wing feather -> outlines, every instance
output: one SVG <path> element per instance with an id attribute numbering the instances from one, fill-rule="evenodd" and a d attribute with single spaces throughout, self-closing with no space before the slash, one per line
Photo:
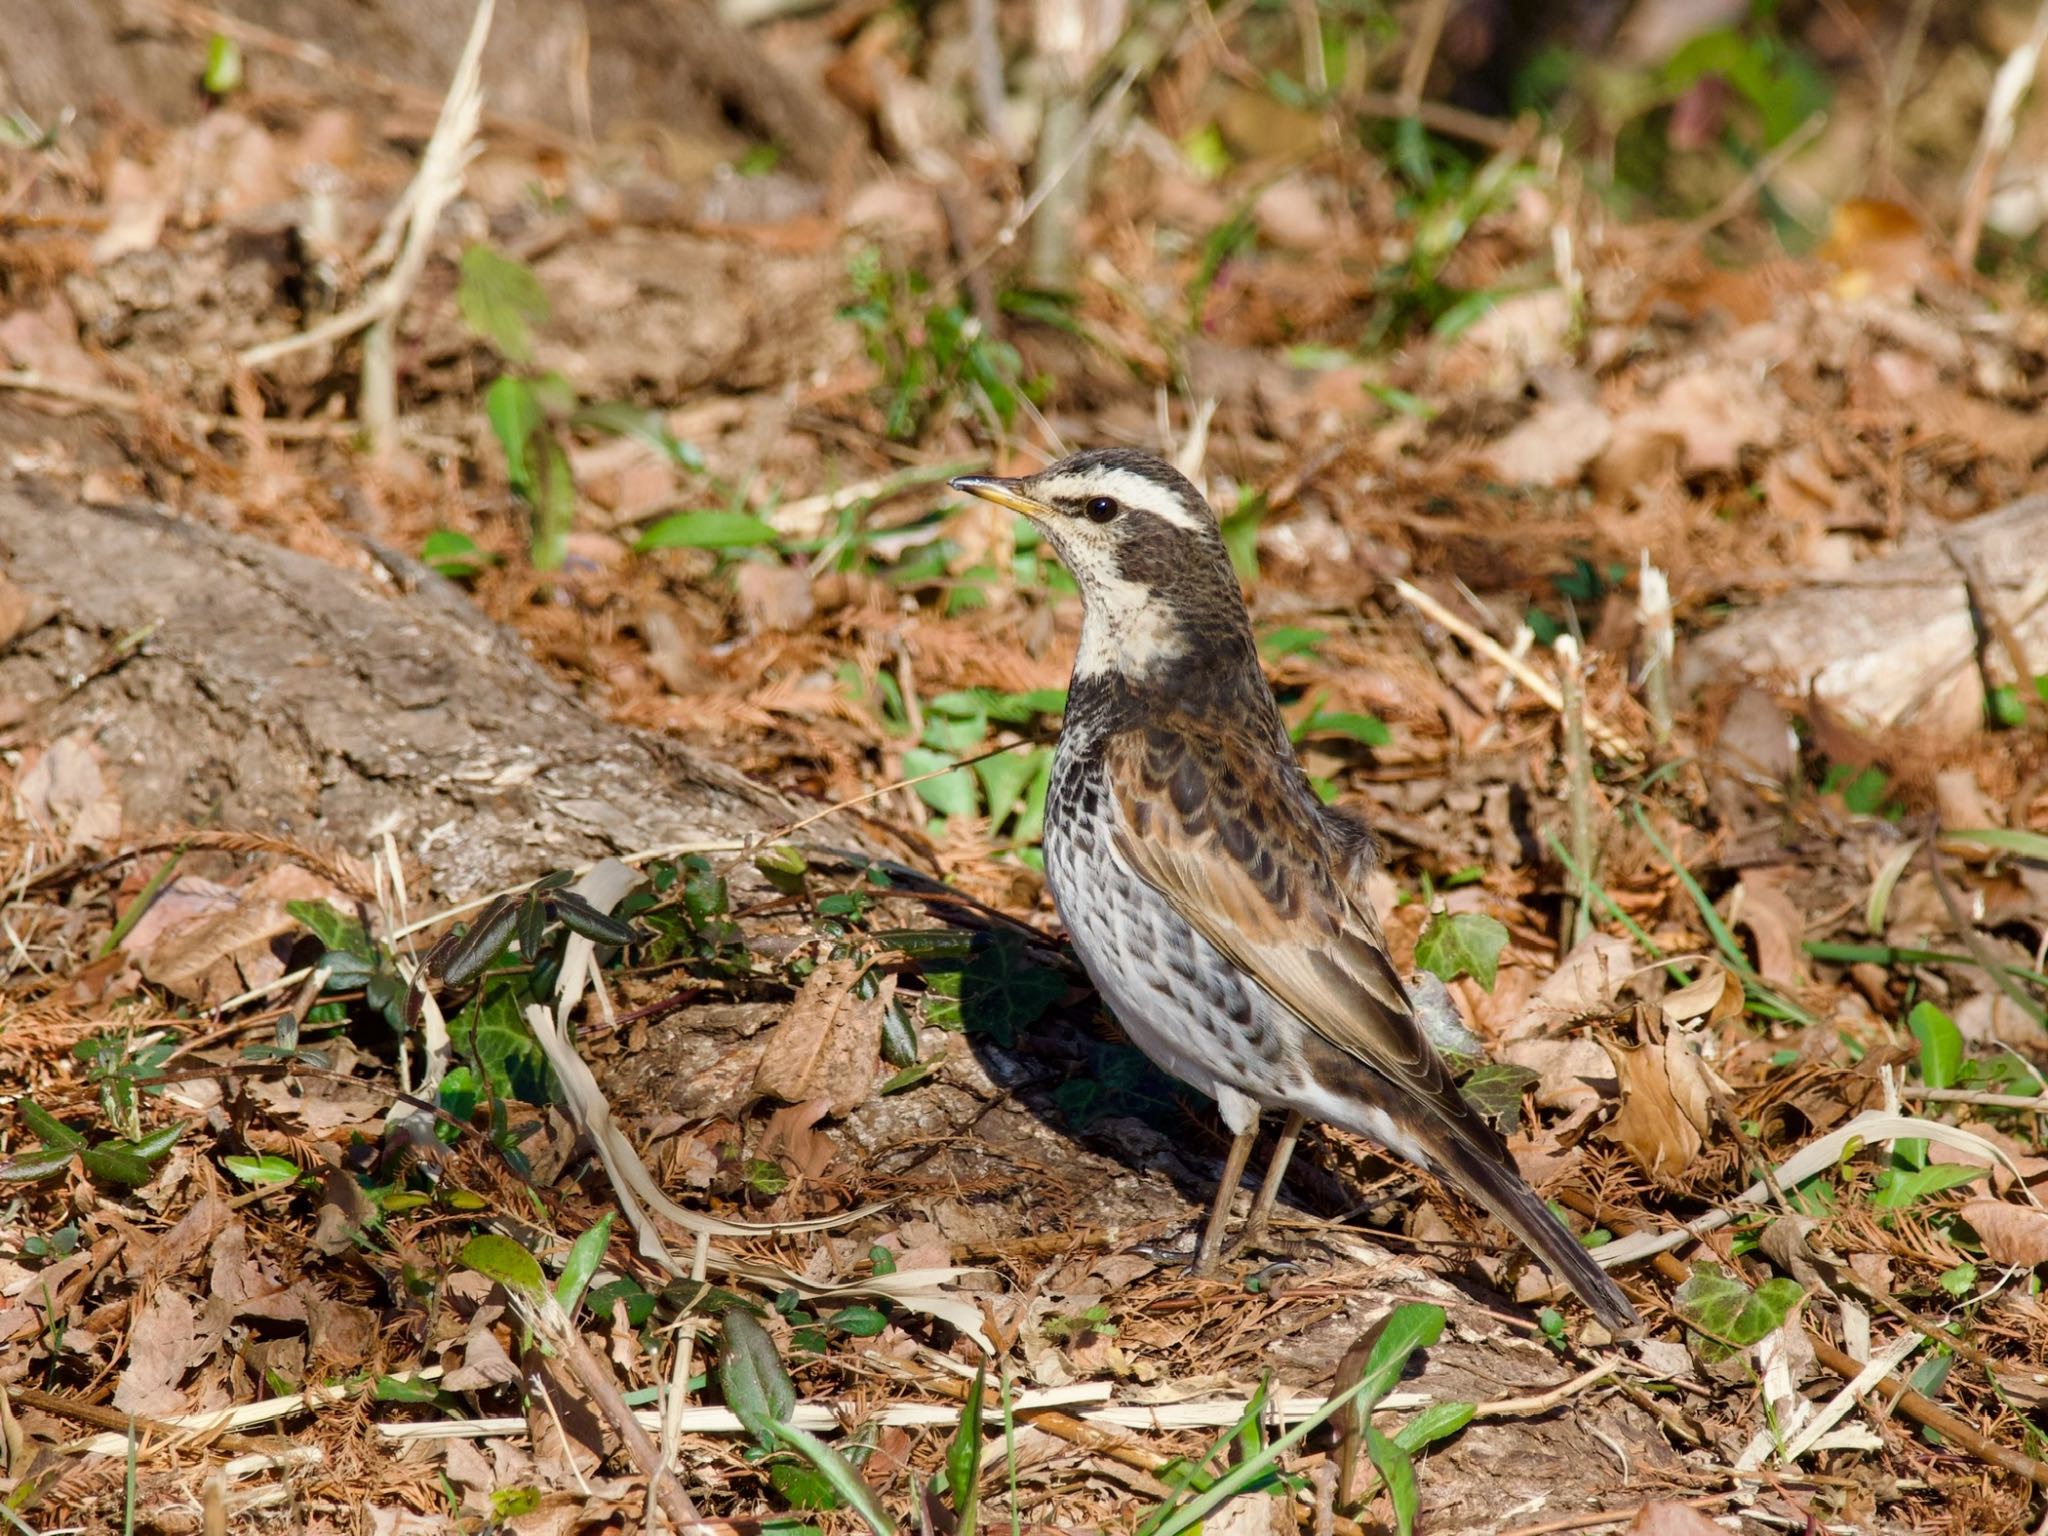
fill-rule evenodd
<path id="1" fill-rule="evenodd" d="M 1110 739 L 1104 753 L 1119 849 L 1135 871 L 1167 899 L 1180 915 L 1330 1044 L 1365 1063 L 1434 1109 L 1447 1128 L 1496 1146 L 1497 1140 L 1466 1104 L 1418 1026 L 1386 949 L 1380 924 L 1352 878 L 1362 844 L 1332 836 L 1321 806 L 1295 763 L 1278 758 L 1268 743 L 1239 728 L 1170 714 Z"/>

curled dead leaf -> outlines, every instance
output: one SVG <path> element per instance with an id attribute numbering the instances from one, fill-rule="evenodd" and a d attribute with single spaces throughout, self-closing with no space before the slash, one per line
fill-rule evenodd
<path id="1" fill-rule="evenodd" d="M 1968 1200 L 1962 1207 L 1961 1214 L 1983 1241 L 1987 1255 L 1996 1263 L 2030 1268 L 2048 1263 L 2048 1209 L 1993 1199 Z"/>
<path id="2" fill-rule="evenodd" d="M 1512 1041 L 1551 1034 L 1582 1018 L 1610 1013 L 1624 984 L 1640 969 L 1627 940 L 1596 932 L 1577 944 L 1561 961 L 1556 971 L 1539 986 L 1525 1009 L 1502 1031 L 1502 1039 Z"/>
<path id="3" fill-rule="evenodd" d="M 824 962 L 813 971 L 767 1043 L 754 1079 L 755 1092 L 794 1104 L 823 1100 L 829 1113 L 844 1115 L 865 1102 L 873 1086 L 878 1066 L 882 1018 L 894 989 L 894 975 L 885 975 L 872 997 L 858 997 L 856 985 L 865 965 L 857 959 L 843 959 Z"/>
<path id="4" fill-rule="evenodd" d="M 1728 973 L 1717 964 L 1707 961 L 1700 976 L 1691 983 L 1665 996 L 1660 1005 L 1669 1024 L 1683 1024 L 1710 1014 L 1720 1002 L 1727 988 Z"/>
<path id="5" fill-rule="evenodd" d="M 1698 1154 L 1713 1123 L 1714 1091 L 1726 1091 L 1680 1031 L 1670 1030 L 1638 1047 L 1628 1047 L 1604 1033 L 1600 1042 L 1614 1065 L 1621 1092 L 1621 1109 L 1602 1134 L 1624 1147 L 1650 1176 L 1668 1184 L 1678 1179 Z"/>

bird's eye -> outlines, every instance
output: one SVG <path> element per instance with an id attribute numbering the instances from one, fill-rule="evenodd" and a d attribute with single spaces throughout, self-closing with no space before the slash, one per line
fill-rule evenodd
<path id="1" fill-rule="evenodd" d="M 1105 523 L 1116 517 L 1121 510 L 1117 501 L 1108 497 L 1093 497 L 1085 505 L 1085 515 L 1091 520 L 1097 523 Z"/>

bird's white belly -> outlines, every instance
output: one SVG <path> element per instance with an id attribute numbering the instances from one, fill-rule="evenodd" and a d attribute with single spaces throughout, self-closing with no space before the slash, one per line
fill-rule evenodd
<path id="1" fill-rule="evenodd" d="M 1084 967 L 1130 1040 L 1161 1068 L 1215 1099 L 1233 1133 L 1251 1125 L 1262 1108 L 1283 1107 L 1298 1074 L 1284 1042 L 1296 1022 L 1250 981 L 1118 857 L 1099 818 L 1076 814 L 1048 826 L 1044 842 L 1048 878 L 1057 908 Z"/>

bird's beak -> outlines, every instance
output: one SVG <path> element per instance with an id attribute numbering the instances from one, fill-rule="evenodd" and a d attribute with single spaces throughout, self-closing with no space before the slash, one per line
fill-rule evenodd
<path id="1" fill-rule="evenodd" d="M 960 476 L 949 481 L 951 488 L 1004 507 L 1036 520 L 1051 515 L 1052 509 L 1022 493 L 1020 480 L 989 476 Z"/>

